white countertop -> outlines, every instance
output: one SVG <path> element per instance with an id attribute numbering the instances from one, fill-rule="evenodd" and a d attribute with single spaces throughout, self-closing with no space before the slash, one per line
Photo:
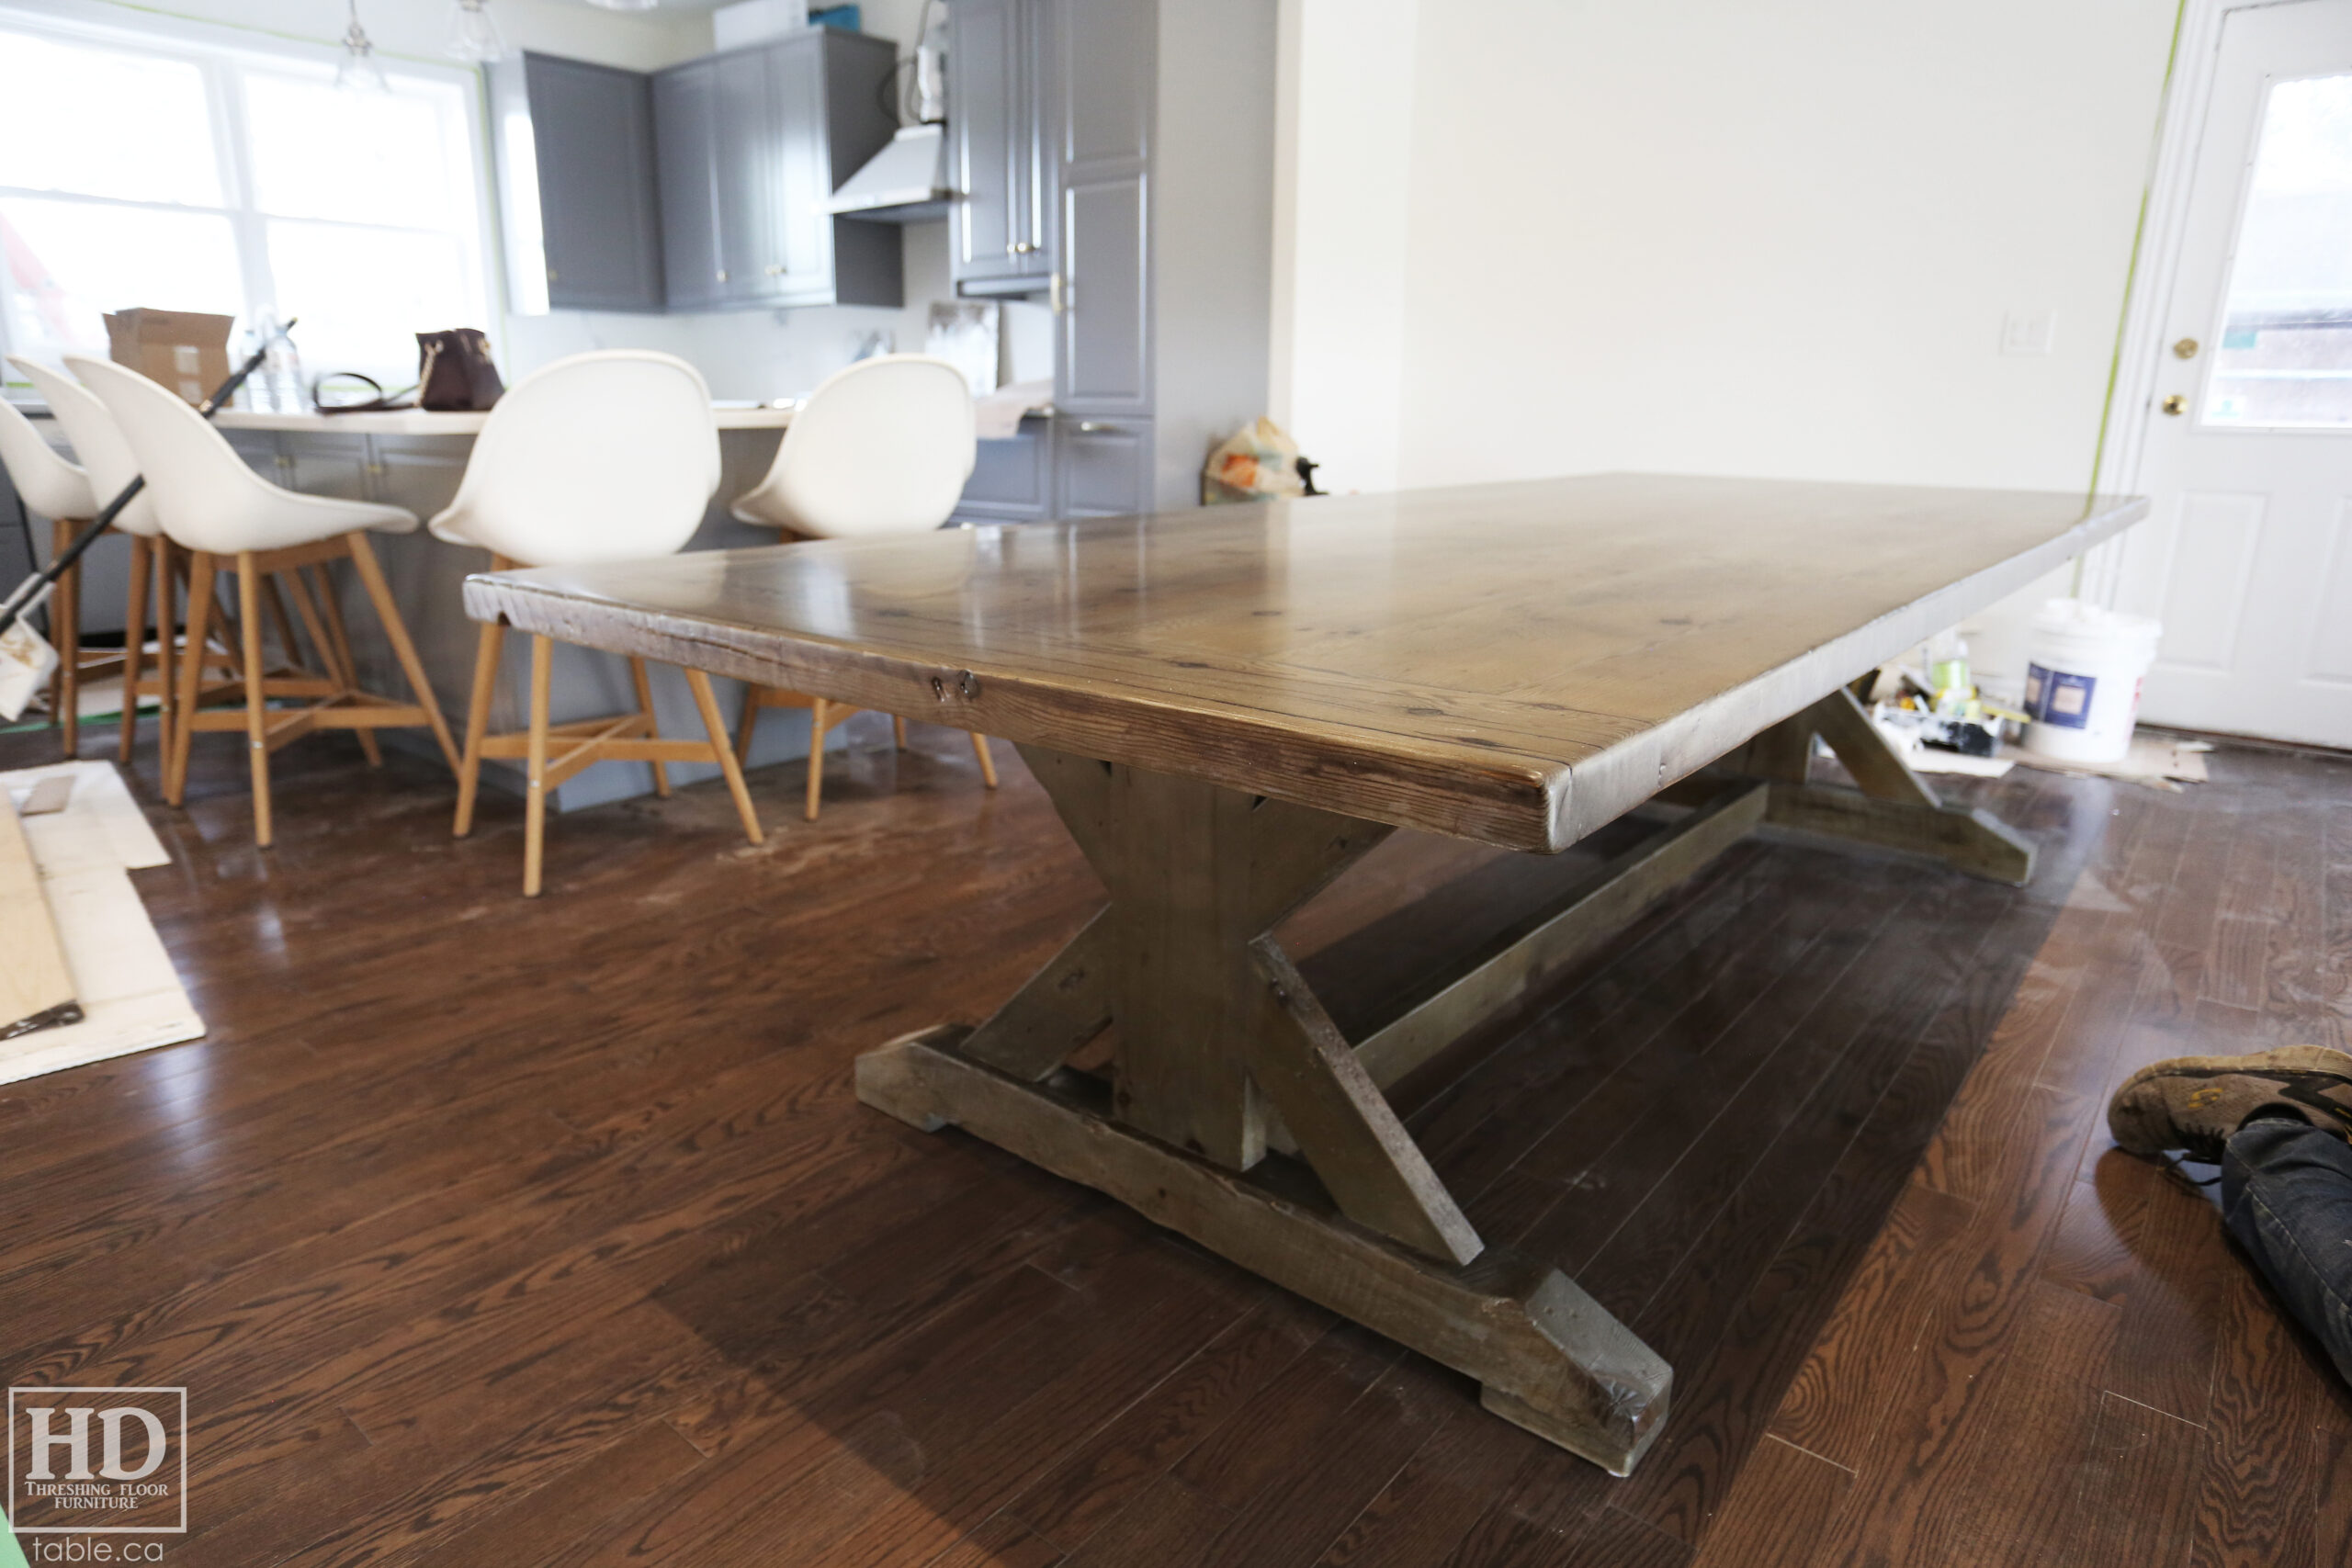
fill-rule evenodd
<path id="1" fill-rule="evenodd" d="M 480 433 L 488 416 L 486 412 L 447 412 L 405 410 L 340 414 L 266 412 L 228 409 L 215 416 L 214 423 L 224 430 L 232 430 L 414 436 L 469 436 Z M 794 411 L 780 407 L 715 407 L 716 424 L 721 430 L 781 430 L 789 424 Z"/>

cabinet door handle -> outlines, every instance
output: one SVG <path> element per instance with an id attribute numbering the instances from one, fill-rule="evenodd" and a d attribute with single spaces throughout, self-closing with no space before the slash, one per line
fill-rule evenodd
<path id="1" fill-rule="evenodd" d="M 1066 281 L 1058 270 L 1049 276 L 1049 309 L 1054 315 L 1062 315 L 1074 307 L 1074 290 Z"/>
<path id="2" fill-rule="evenodd" d="M 1023 255 L 1035 253 L 1039 247 L 1033 243 L 1023 241 L 1010 243 L 1007 248 L 1007 254 L 1012 255 Z"/>
<path id="3" fill-rule="evenodd" d="M 729 272 L 723 269 L 716 271 L 715 276 L 717 281 L 722 283 L 729 281 Z"/>
<path id="4" fill-rule="evenodd" d="M 783 275 L 786 269 L 780 265 L 770 265 L 764 269 L 766 275 L 772 276 Z"/>
<path id="5" fill-rule="evenodd" d="M 1119 426 L 1091 421 L 1080 421 L 1075 428 L 1079 434 L 1091 434 L 1118 433 Z"/>

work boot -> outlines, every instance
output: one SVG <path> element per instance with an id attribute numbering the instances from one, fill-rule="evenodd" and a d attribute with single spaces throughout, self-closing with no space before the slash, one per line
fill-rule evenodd
<path id="1" fill-rule="evenodd" d="M 2352 1055 L 2316 1045 L 2297 1045 L 2234 1056 L 2186 1056 L 2160 1062 L 2134 1073 L 2115 1094 L 2109 1108 L 2109 1122 L 2116 1144 L 2128 1152 L 2148 1155 L 2178 1148 L 2201 1163 L 2219 1164 L 2228 1137 L 2258 1111 L 2290 1113 L 2324 1129 L 2352 1138 Z"/>

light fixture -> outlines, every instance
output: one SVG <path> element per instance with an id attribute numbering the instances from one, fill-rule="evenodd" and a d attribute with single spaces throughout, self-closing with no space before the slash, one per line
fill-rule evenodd
<path id="1" fill-rule="evenodd" d="M 445 53 L 459 61 L 485 65 L 503 59 L 507 47 L 497 24 L 488 9 L 487 0 L 455 0 Z"/>
<path id="2" fill-rule="evenodd" d="M 591 3 L 604 9 L 625 12 L 643 11 L 655 8 L 661 4 L 661 0 L 591 0 Z"/>
<path id="3" fill-rule="evenodd" d="M 334 85 L 339 90 L 358 93 L 389 93 L 390 85 L 380 63 L 374 59 L 373 46 L 357 16 L 356 0 L 347 0 L 348 25 L 343 41 L 346 53 L 335 71 Z"/>

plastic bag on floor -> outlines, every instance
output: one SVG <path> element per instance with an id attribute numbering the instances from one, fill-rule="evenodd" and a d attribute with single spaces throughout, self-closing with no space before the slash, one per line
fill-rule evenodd
<path id="1" fill-rule="evenodd" d="M 1204 504 L 1210 504 L 1295 498 L 1311 493 L 1303 477 L 1297 444 L 1269 418 L 1261 416 L 1221 443 L 1210 455 L 1203 475 L 1202 497 Z"/>

